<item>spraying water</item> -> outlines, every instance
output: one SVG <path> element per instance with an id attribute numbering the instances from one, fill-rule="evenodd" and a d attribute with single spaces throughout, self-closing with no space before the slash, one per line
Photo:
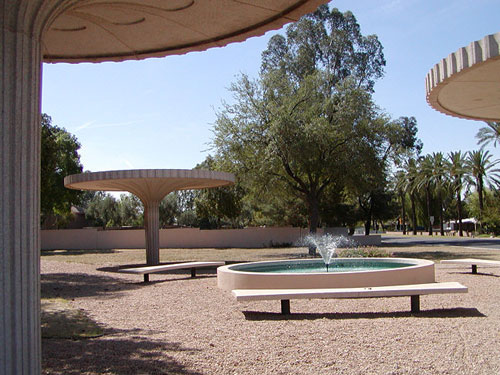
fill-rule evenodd
<path id="1" fill-rule="evenodd" d="M 316 247 L 322 258 L 325 264 L 326 270 L 328 273 L 329 266 L 337 255 L 336 252 L 337 248 L 344 247 L 349 244 L 349 240 L 343 236 L 334 236 L 330 234 L 318 235 L 311 234 L 303 238 L 303 243 L 306 245 L 312 245 Z"/>

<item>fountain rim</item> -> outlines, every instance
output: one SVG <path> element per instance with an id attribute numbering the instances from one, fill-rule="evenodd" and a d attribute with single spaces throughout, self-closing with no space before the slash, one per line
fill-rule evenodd
<path id="1" fill-rule="evenodd" d="M 305 275 L 323 275 L 329 273 L 325 271 L 321 272 L 282 272 L 278 273 L 274 272 L 267 272 L 247 271 L 232 268 L 235 267 L 250 265 L 267 265 L 279 263 L 296 263 L 317 261 L 318 262 L 322 262 L 322 258 L 316 258 L 314 259 L 287 259 L 271 261 L 261 261 L 237 263 L 220 267 L 218 268 L 222 271 L 236 272 L 241 274 L 256 275 L 276 275 L 278 274 L 284 276 L 290 275 L 291 276 L 304 274 Z M 345 261 L 350 262 L 359 261 L 363 261 L 371 263 L 377 261 L 387 261 L 397 263 L 409 263 L 410 265 L 400 268 L 409 269 L 414 269 L 426 265 L 428 266 L 436 264 L 433 261 L 424 259 L 414 258 L 382 257 L 340 257 L 334 259 L 329 265 L 337 261 Z M 342 273 L 357 273 L 378 272 L 393 271 L 393 268 L 385 268 L 381 269 L 373 269 L 339 272 Z"/>

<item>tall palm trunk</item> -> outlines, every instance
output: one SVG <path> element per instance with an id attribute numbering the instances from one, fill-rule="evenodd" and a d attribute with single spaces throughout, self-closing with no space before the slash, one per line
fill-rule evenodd
<path id="1" fill-rule="evenodd" d="M 482 229 L 482 223 L 484 204 L 483 199 L 483 181 L 482 176 L 478 176 L 477 181 L 477 186 L 479 205 L 479 220 L 481 231 Z"/>
<path id="2" fill-rule="evenodd" d="M 402 231 L 403 235 L 406 235 L 406 219 L 405 200 L 405 195 L 403 191 L 400 191 L 400 195 L 402 210 L 401 215 L 402 213 L 402 221 L 401 219 Z"/>
<path id="3" fill-rule="evenodd" d="M 410 196 L 411 205 L 412 219 L 413 235 L 416 235 L 417 233 L 417 229 L 416 214 L 416 210 L 415 197 L 413 193 L 411 193 Z"/>
<path id="4" fill-rule="evenodd" d="M 440 189 L 438 192 L 439 207 L 440 213 L 439 212 L 440 220 L 440 232 L 441 236 L 444 236 L 444 232 L 443 207 L 442 193 Z"/>
<path id="5" fill-rule="evenodd" d="M 426 187 L 426 204 L 427 208 L 428 226 L 428 232 L 431 237 L 433 235 L 431 219 L 430 202 L 431 193 L 430 190 L 430 184 L 427 184 Z"/>
<path id="6" fill-rule="evenodd" d="M 462 218 L 462 202 L 460 194 L 460 192 L 457 192 L 457 209 L 459 228 L 459 236 L 462 237 L 463 237 Z"/>

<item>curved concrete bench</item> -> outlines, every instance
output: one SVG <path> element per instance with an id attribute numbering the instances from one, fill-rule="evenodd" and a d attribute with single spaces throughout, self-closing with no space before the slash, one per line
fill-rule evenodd
<path id="1" fill-rule="evenodd" d="M 468 258 L 466 259 L 465 259 L 442 260 L 441 263 L 448 264 L 462 264 L 469 265 L 472 267 L 472 271 L 470 271 L 474 274 L 477 274 L 477 265 L 486 266 L 500 267 L 500 261 L 488 260 L 478 259 Z"/>
<path id="2" fill-rule="evenodd" d="M 454 293 L 468 293 L 468 288 L 457 282 L 444 282 L 442 283 L 414 284 L 410 285 L 381 286 L 377 287 L 345 288 L 311 289 L 241 289 L 231 291 L 238 302 L 248 301 L 273 300 L 281 300 L 281 310 L 282 314 L 290 314 L 290 299 L 302 299 L 353 298 L 370 298 L 411 296 L 411 312 L 416 313 L 420 312 L 420 295 Z"/>
<path id="3" fill-rule="evenodd" d="M 209 267 L 216 267 L 225 265 L 225 262 L 220 261 L 212 262 L 190 262 L 160 265 L 139 267 L 118 269 L 118 272 L 124 273 L 135 274 L 144 274 L 144 283 L 149 282 L 149 273 L 155 273 L 169 270 L 182 269 L 191 269 L 191 277 L 196 277 L 196 268 Z"/>

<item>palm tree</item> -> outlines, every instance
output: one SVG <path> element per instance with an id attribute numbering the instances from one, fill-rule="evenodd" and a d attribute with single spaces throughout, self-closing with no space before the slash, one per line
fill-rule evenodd
<path id="1" fill-rule="evenodd" d="M 500 169 L 493 169 L 499 161 L 491 161 L 491 155 L 488 151 L 480 150 L 467 153 L 466 165 L 468 174 L 470 177 L 470 182 L 475 188 L 478 194 L 479 206 L 479 218 L 480 226 L 483 216 L 484 202 L 483 193 L 485 184 L 491 188 L 494 182 L 498 184 L 500 176 L 499 175 Z"/>
<path id="2" fill-rule="evenodd" d="M 447 177 L 447 172 L 448 166 L 443 154 L 440 152 L 436 153 L 433 153 L 431 157 L 432 165 L 432 172 L 431 181 L 435 187 L 436 190 L 439 207 L 440 233 L 442 237 L 444 235 L 443 204 L 443 196 L 442 196 Z"/>
<path id="3" fill-rule="evenodd" d="M 457 205 L 457 217 L 459 225 L 459 236 L 463 237 L 462 220 L 462 201 L 461 194 L 465 183 L 467 179 L 466 171 L 467 171 L 466 165 L 466 161 L 465 156 L 459 151 L 456 152 L 450 152 L 448 156 L 449 160 L 449 168 L 448 172 L 453 193 L 456 195 Z"/>
<path id="4" fill-rule="evenodd" d="M 428 232 L 431 237 L 433 233 L 432 229 L 431 214 L 431 197 L 432 193 L 433 173 L 433 163 L 431 155 L 427 155 L 420 159 L 418 176 L 417 177 L 417 185 L 418 189 L 424 188 L 425 192 L 426 199 L 426 203 L 428 222 Z"/>
<path id="5" fill-rule="evenodd" d="M 416 195 L 415 195 L 418 190 L 418 172 L 416 160 L 413 158 L 409 158 L 404 165 L 404 173 L 406 178 L 401 182 L 401 186 L 404 191 L 408 193 L 410 199 L 411 209 L 411 213 L 412 231 L 415 236 L 417 233 L 416 206 Z"/>
<path id="6" fill-rule="evenodd" d="M 404 170 L 398 170 L 395 175 L 395 186 L 397 194 L 400 199 L 401 203 L 401 223 L 402 231 L 403 235 L 406 235 L 406 205 L 405 205 L 407 189 L 408 173 Z"/>
<path id="7" fill-rule="evenodd" d="M 486 122 L 487 126 L 480 128 L 476 136 L 478 140 L 478 145 L 482 145 L 483 147 L 492 142 L 495 148 L 498 142 L 500 145 L 500 122 Z"/>

